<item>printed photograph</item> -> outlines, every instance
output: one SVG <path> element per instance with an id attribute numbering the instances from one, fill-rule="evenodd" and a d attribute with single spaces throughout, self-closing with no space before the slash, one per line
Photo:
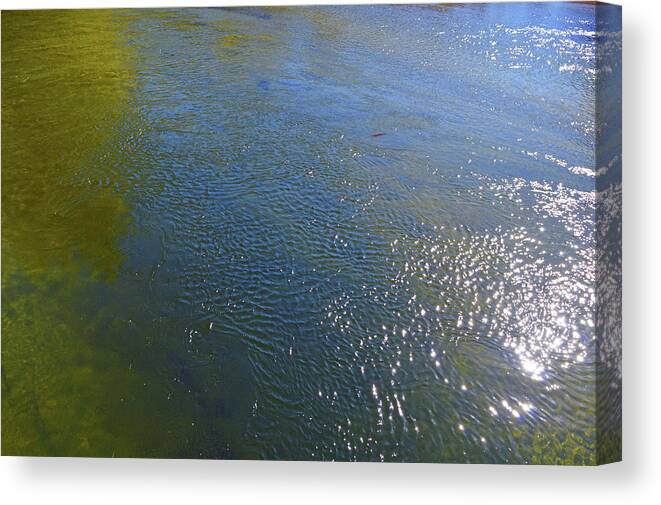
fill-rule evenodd
<path id="1" fill-rule="evenodd" d="M 3 456 L 37 456 L 504 464 L 597 465 L 621 460 L 622 34 L 621 7 L 595 2 L 223 7 L 210 8 L 8 10 L 1 12 L 1 451 Z"/>

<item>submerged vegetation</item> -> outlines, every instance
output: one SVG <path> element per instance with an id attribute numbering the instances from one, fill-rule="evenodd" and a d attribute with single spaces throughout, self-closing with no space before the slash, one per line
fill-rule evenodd
<path id="1" fill-rule="evenodd" d="M 2 16 L 2 222 L 2 404 L 3 416 L 2 445 L 4 454 L 101 455 L 146 454 L 139 444 L 153 436 L 153 428 L 127 425 L 114 415 L 117 410 L 111 392 L 119 389 L 139 391 L 142 378 L 124 373 L 125 364 L 102 335 L 117 324 L 117 314 L 102 300 L 118 296 L 106 286 L 116 279 L 124 258 L 119 241 L 129 230 L 131 220 L 129 189 L 132 173 L 125 154 L 137 140 L 137 118 L 131 109 L 132 91 L 135 85 L 133 53 L 121 38 L 127 23 L 111 11 L 62 11 L 4 12 Z"/>

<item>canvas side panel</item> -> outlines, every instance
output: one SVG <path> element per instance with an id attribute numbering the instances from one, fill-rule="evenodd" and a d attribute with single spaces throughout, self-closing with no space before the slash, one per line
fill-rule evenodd
<path id="1" fill-rule="evenodd" d="M 597 464 L 603 464 L 620 461 L 622 452 L 622 60 L 621 7 L 607 4 L 596 4 L 596 35 L 595 81 L 596 101 L 595 115 L 596 201 L 596 310 L 595 319 L 597 368 L 596 372 L 597 430 Z"/>

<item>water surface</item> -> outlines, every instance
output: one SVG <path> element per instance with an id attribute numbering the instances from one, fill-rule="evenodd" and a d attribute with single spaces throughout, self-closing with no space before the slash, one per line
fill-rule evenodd
<path id="1" fill-rule="evenodd" d="M 478 5 L 4 12 L 2 16 L 2 331 L 3 454 L 332 460 L 592 464 L 597 460 L 595 285 L 597 181 L 618 196 L 619 126 L 599 112 L 594 93 L 600 76 L 618 74 L 621 47 L 619 10 L 587 4 L 482 4 Z M 597 131 L 606 145 L 603 164 L 594 155 Z"/>

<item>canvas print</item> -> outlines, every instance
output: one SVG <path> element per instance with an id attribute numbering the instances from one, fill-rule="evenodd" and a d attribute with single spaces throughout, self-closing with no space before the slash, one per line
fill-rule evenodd
<path id="1" fill-rule="evenodd" d="M 596 465 L 621 459 L 621 43 L 621 7 L 593 2 L 525 3 L 2 11 L 2 360 L 2 455 L 25 456 Z"/>

